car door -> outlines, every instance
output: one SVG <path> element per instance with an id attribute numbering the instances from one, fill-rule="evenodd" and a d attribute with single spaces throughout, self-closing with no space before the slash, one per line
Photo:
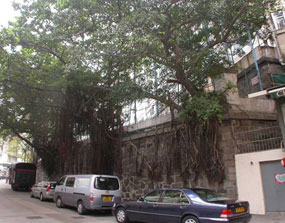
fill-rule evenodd
<path id="1" fill-rule="evenodd" d="M 75 177 L 67 177 L 67 179 L 65 185 L 65 190 L 64 197 L 61 199 L 63 199 L 63 203 L 70 206 L 74 206 L 74 193 L 73 195 L 74 189 Z"/>
<path id="2" fill-rule="evenodd" d="M 33 191 L 33 195 L 34 197 L 38 197 L 38 185 L 40 184 L 35 184 L 32 189 Z"/>
<path id="3" fill-rule="evenodd" d="M 57 183 L 55 190 L 55 200 L 57 197 L 61 197 L 62 200 L 65 194 L 65 185 L 64 185 L 66 178 L 66 176 L 63 176 Z"/>
<path id="4" fill-rule="evenodd" d="M 156 190 L 151 192 L 145 196 L 143 202 L 141 203 L 140 210 L 140 221 L 147 222 L 158 222 L 159 217 L 158 213 L 156 209 L 161 198 L 163 190 Z"/>
<path id="5" fill-rule="evenodd" d="M 43 182 L 41 182 L 37 184 L 35 191 L 36 197 L 40 197 L 40 191 L 43 184 Z"/>
<path id="6" fill-rule="evenodd" d="M 44 182 L 42 186 L 40 191 L 43 195 L 44 200 L 47 196 L 46 193 L 46 191 L 48 186 L 48 182 Z"/>
<path id="7" fill-rule="evenodd" d="M 157 222 L 162 223 L 176 223 L 180 222 L 181 216 L 182 216 L 184 211 L 189 207 L 189 202 L 185 194 L 180 190 L 166 190 L 163 195 L 161 200 L 158 204 L 155 210 L 158 217 Z"/>

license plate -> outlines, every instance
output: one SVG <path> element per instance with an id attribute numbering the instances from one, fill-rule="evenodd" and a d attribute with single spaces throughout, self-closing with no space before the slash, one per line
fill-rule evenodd
<path id="1" fill-rule="evenodd" d="M 112 200 L 112 196 L 103 196 L 102 198 L 104 202 L 111 202 Z"/>
<path id="2" fill-rule="evenodd" d="M 245 212 L 245 208 L 243 207 L 238 207 L 240 208 L 236 208 L 236 213 L 238 213 Z"/>

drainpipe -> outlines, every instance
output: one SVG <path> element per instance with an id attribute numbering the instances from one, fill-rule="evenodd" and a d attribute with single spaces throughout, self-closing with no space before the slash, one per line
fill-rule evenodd
<path id="1" fill-rule="evenodd" d="M 257 58 L 254 46 L 254 42 L 252 40 L 250 32 L 248 25 L 247 28 L 248 36 L 252 50 L 252 52 L 253 56 L 256 69 L 259 81 L 260 90 L 262 91 L 264 90 L 263 87 L 261 79 L 260 71 L 258 65 Z"/>
<path id="2" fill-rule="evenodd" d="M 134 119 L 136 125 L 137 123 L 137 102 L 135 99 L 134 104 Z M 134 82 L 136 85 L 136 70 L 134 70 Z"/>
<path id="3" fill-rule="evenodd" d="M 155 90 L 157 96 L 158 84 L 158 76 L 157 69 L 158 69 L 157 65 L 154 66 L 155 78 Z M 156 100 L 156 117 L 159 117 L 159 102 L 160 101 Z"/>

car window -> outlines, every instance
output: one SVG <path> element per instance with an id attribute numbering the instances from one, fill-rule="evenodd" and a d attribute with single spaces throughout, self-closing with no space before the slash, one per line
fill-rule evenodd
<path id="1" fill-rule="evenodd" d="M 77 187 L 83 187 L 88 188 L 90 184 L 90 178 L 82 177 L 78 178 L 77 177 L 76 186 Z"/>
<path id="2" fill-rule="evenodd" d="M 181 195 L 180 199 L 180 203 L 187 204 L 189 204 L 189 202 L 185 194 L 182 192 Z"/>
<path id="3" fill-rule="evenodd" d="M 67 177 L 63 177 L 59 180 L 58 185 L 63 185 L 66 178 Z"/>
<path id="4" fill-rule="evenodd" d="M 175 203 L 179 204 L 184 203 L 189 203 L 186 196 L 185 195 L 182 191 L 176 190 L 167 190 L 164 195 L 162 201 L 164 203 Z"/>
<path id="5" fill-rule="evenodd" d="M 67 186 L 65 187 L 73 187 L 74 186 L 75 178 L 76 177 L 71 177 L 67 178 L 67 180 L 65 185 Z"/>
<path id="6" fill-rule="evenodd" d="M 219 193 L 216 192 L 212 190 L 206 189 L 193 189 L 194 192 L 202 199 L 209 202 L 217 201 L 230 200 L 230 198 L 228 198 Z"/>
<path id="7" fill-rule="evenodd" d="M 101 190 L 118 190 L 119 188 L 119 183 L 117 178 L 107 177 L 96 177 L 94 184 L 94 188 Z"/>
<path id="8" fill-rule="evenodd" d="M 181 192 L 177 190 L 167 190 L 164 195 L 162 201 L 164 203 L 179 203 Z"/>
<path id="9" fill-rule="evenodd" d="M 150 193 L 144 197 L 145 201 L 152 202 L 158 202 L 161 196 L 162 192 L 163 191 L 158 190 L 156 191 L 154 191 Z"/>

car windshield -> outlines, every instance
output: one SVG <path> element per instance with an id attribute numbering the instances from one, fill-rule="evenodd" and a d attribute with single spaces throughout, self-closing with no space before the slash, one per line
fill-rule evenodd
<path id="1" fill-rule="evenodd" d="M 198 195 L 199 195 L 200 198 L 204 200 L 209 202 L 218 201 L 230 200 L 230 199 L 221 194 L 216 192 L 212 190 L 206 189 L 191 189 Z"/>
<path id="2" fill-rule="evenodd" d="M 95 180 L 94 186 L 96 189 L 103 190 L 118 190 L 119 188 L 119 183 L 117 179 L 118 178 L 104 177 L 97 177 Z"/>

